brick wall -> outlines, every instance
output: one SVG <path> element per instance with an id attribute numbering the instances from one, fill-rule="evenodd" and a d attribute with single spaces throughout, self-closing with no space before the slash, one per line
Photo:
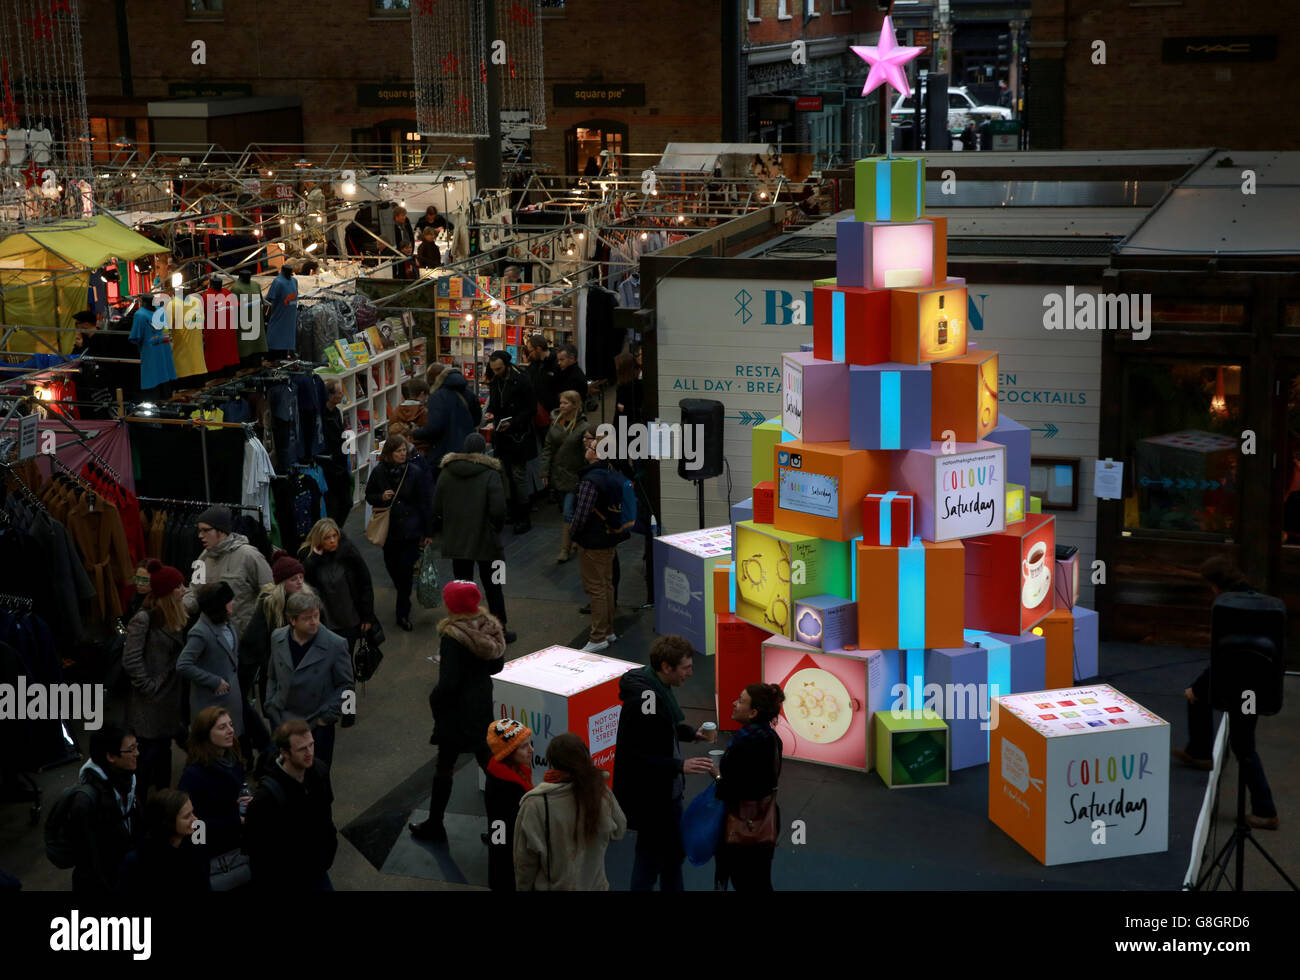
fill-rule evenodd
<path id="1" fill-rule="evenodd" d="M 318 8 L 269 5 L 255 0 L 226 0 L 222 21 L 187 21 L 185 0 L 126 0 L 136 97 L 166 99 L 168 82 L 249 83 L 255 95 L 299 95 L 302 101 L 304 142 L 350 145 L 352 130 L 390 119 L 415 119 L 414 107 L 358 108 L 357 85 L 413 81 L 409 20 L 371 18 L 369 0 L 334 0 Z M 542 18 L 549 128 L 534 135 L 534 159 L 564 168 L 564 129 L 593 117 L 626 122 L 632 152 L 659 152 L 669 140 L 714 141 L 721 136 L 721 27 L 716 0 L 657 0 L 653 2 L 570 0 L 561 14 Z M 116 27 L 108 1 L 81 4 L 88 96 L 105 98 L 121 96 Z M 583 81 L 644 82 L 647 105 L 642 108 L 555 109 L 551 104 L 554 83 Z M 198 38 L 207 41 L 207 65 L 191 64 L 191 43 Z"/>
<path id="2" fill-rule="evenodd" d="M 1293 124 L 1295 97 L 1287 80 L 1297 52 L 1292 12 L 1285 3 L 1226 4 L 1215 0 L 1186 0 L 1176 5 L 1132 6 L 1130 0 L 1091 0 L 1087 4 L 1062 0 L 1034 0 L 1030 24 L 1032 58 L 1061 58 L 1063 73 L 1061 116 L 1065 149 L 1127 149 L 1216 145 L 1242 149 L 1300 149 L 1300 135 Z M 1163 64 L 1160 56 L 1164 37 L 1270 34 L 1279 38 L 1276 61 L 1238 64 Z M 1106 41 L 1106 65 L 1091 64 L 1093 40 Z M 1035 47 L 1034 42 L 1066 41 L 1065 48 Z M 1044 149 L 1030 131 L 1031 146 Z"/>

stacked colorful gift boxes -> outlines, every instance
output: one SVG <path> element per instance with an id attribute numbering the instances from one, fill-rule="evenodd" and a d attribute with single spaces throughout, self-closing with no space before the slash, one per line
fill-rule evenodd
<path id="1" fill-rule="evenodd" d="M 790 757 L 866 771 L 876 767 L 890 787 L 946 784 L 949 770 L 988 762 L 990 696 L 1072 683 L 1076 675 L 1057 677 L 1063 664 L 1077 663 L 1080 677 L 1096 673 L 1096 614 L 1060 607 L 1063 593 L 1077 599 L 1077 569 L 1055 562 L 1054 517 L 1029 512 L 1029 430 L 998 413 L 998 354 L 968 344 L 965 281 L 946 276 L 946 221 L 923 215 L 923 160 L 871 158 L 856 163 L 856 218 L 838 222 L 837 278 L 814 283 L 813 348 L 783 355 L 781 414 L 753 430 L 754 496 L 732 507 L 732 561 L 715 566 L 712 603 L 716 613 L 716 693 L 720 725 L 732 729 L 731 702 L 756 678 L 783 686 L 786 697 L 778 727 Z"/>

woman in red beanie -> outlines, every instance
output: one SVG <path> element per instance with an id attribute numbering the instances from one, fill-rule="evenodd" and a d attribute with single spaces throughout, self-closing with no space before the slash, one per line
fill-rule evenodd
<path id="1" fill-rule="evenodd" d="M 122 667 L 132 681 L 126 707 L 126 724 L 136 732 L 140 750 L 137 772 L 141 787 L 165 789 L 171 786 L 171 740 L 178 726 L 182 723 L 181 678 L 176 672 L 176 661 L 182 646 L 188 617 L 183 606 L 184 582 L 181 572 L 154 559 L 146 563 L 150 587 L 139 610 L 129 621 L 122 656 Z"/>
<path id="2" fill-rule="evenodd" d="M 503 668 L 506 640 L 501 622 L 480 608 L 481 595 L 475 583 L 457 580 L 447 583 L 441 595 L 450 614 L 436 625 L 441 637 L 439 679 L 428 700 L 435 720 L 431 743 L 438 747 L 428 820 L 409 826 L 415 839 L 444 844 L 448 838 L 442 821 L 452 790 L 455 764 L 462 753 L 473 753 L 481 768 L 486 768 L 491 756 L 484 734 L 492 719 L 492 676 Z"/>

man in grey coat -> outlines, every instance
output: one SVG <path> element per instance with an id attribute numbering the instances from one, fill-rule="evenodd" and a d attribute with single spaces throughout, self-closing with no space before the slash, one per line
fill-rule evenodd
<path id="1" fill-rule="evenodd" d="M 233 589 L 223 581 L 201 586 L 198 590 L 196 602 L 201 614 L 189 633 L 176 665 L 176 671 L 190 682 L 190 705 L 192 718 L 208 706 L 220 706 L 230 713 L 237 737 L 244 734 L 243 701 L 238 678 L 238 637 L 230 622 L 234 601 Z"/>
<path id="2" fill-rule="evenodd" d="M 352 664 L 347 641 L 320 624 L 320 603 L 316 596 L 301 591 L 287 598 L 285 611 L 290 624 L 272 632 L 266 714 L 275 730 L 285 721 L 297 718 L 312 726 L 316 756 L 328 765 L 332 763 L 336 724 L 344 715 L 345 703 L 351 714 L 354 679 Z"/>
<path id="3" fill-rule="evenodd" d="M 197 590 L 205 584 L 224 582 L 231 588 L 235 602 L 231 621 L 238 635 L 242 636 L 256 607 L 258 595 L 263 585 L 272 583 L 272 572 L 266 560 L 244 535 L 231 533 L 233 522 L 230 509 L 222 507 L 212 507 L 202 512 L 197 519 L 198 535 L 205 549 L 200 556 L 202 563 L 202 574 L 196 569 L 184 598 L 186 609 L 192 615 L 198 607 Z"/>

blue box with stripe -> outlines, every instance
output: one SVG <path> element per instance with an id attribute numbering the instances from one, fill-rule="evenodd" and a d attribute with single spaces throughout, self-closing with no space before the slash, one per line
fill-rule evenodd
<path id="1" fill-rule="evenodd" d="M 932 377 L 930 366 L 887 362 L 869 366 L 850 365 L 849 370 L 849 444 L 853 450 L 901 450 L 929 448 L 931 443 Z"/>

